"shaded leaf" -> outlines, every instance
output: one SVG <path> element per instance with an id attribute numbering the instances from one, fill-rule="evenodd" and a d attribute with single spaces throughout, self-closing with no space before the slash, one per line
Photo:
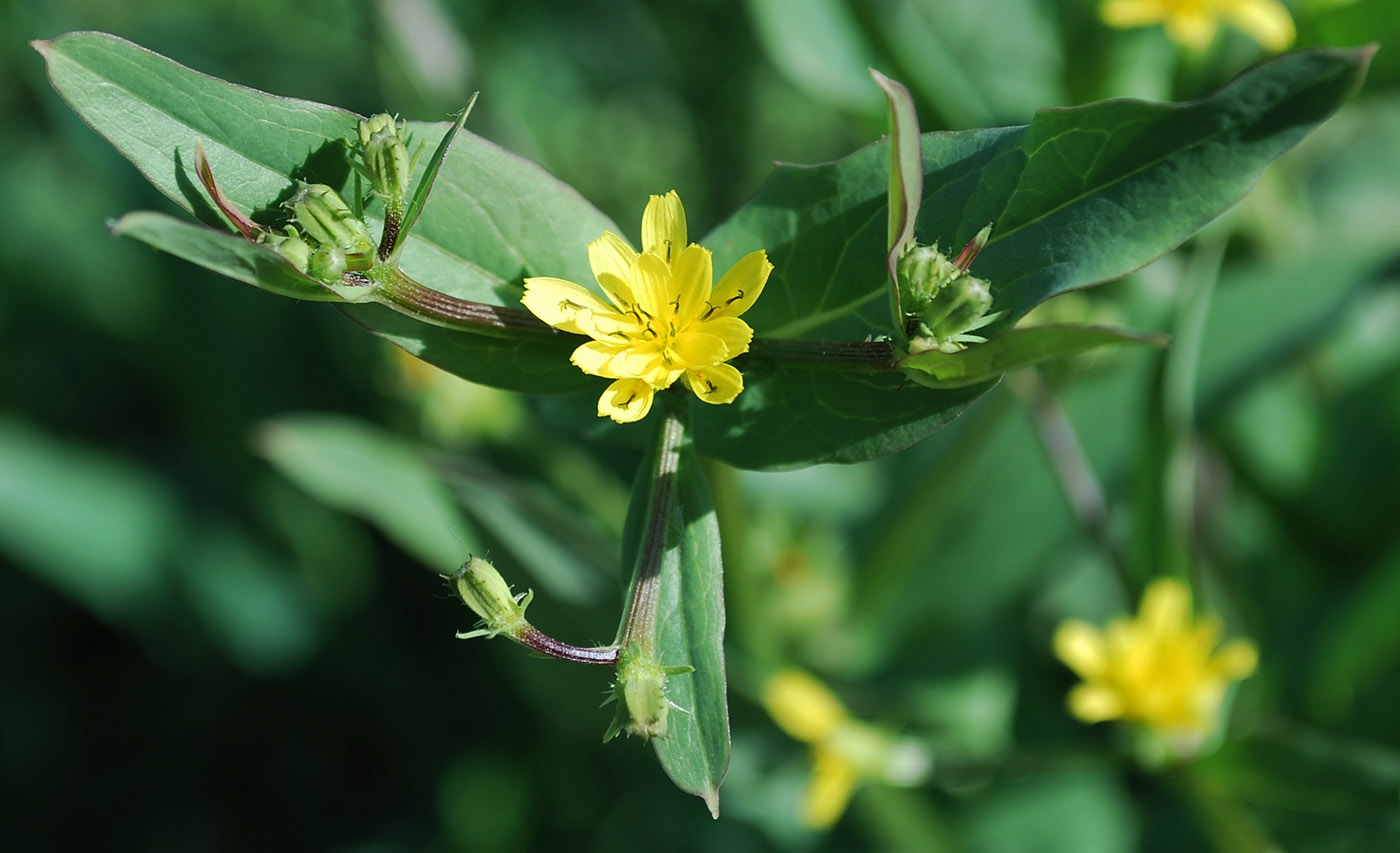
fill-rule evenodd
<path id="1" fill-rule="evenodd" d="M 449 572 L 469 554 L 481 548 L 449 492 L 413 444 L 356 420 L 339 416 L 308 414 L 282 417 L 264 424 L 257 434 L 257 450 L 283 474 L 328 506 L 365 518 L 423 564 L 440 572 Z"/>

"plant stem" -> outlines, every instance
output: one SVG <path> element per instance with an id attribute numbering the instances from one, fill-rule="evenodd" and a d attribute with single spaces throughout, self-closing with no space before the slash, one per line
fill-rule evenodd
<path id="1" fill-rule="evenodd" d="M 618 646 L 583 647 L 575 646 L 556 639 L 542 632 L 530 625 L 525 628 L 516 639 L 520 643 L 533 650 L 547 656 L 572 662 L 612 666 L 616 664 L 619 653 Z"/>
<path id="2" fill-rule="evenodd" d="M 1129 573 L 1126 560 L 1110 529 L 1106 503 L 1102 489 L 1077 437 L 1073 424 L 1062 406 L 1038 372 L 1032 368 L 1011 373 L 1007 379 L 1008 385 L 1030 410 L 1039 437 L 1075 518 L 1108 560 L 1122 585 L 1125 595 L 1132 597 L 1138 590 Z"/>
<path id="3" fill-rule="evenodd" d="M 685 427 L 681 415 L 670 401 L 672 395 L 662 395 L 666 406 L 656 439 L 655 454 L 650 467 L 651 488 L 648 497 L 643 531 L 635 569 L 635 582 L 616 645 L 622 649 L 636 643 L 649 652 L 655 644 L 661 569 L 671 525 L 681 445 L 685 437 Z"/>

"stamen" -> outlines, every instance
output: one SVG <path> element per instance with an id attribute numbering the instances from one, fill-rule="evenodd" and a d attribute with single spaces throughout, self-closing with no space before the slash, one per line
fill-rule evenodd
<path id="1" fill-rule="evenodd" d="M 736 296 L 732 297 L 725 302 L 726 306 L 740 300 L 744 299 L 744 293 L 743 289 L 739 289 Z"/>

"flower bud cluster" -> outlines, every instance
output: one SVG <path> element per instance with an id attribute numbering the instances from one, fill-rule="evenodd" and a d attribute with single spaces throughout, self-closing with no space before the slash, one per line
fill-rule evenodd
<path id="1" fill-rule="evenodd" d="M 378 114 L 360 122 L 358 126 L 358 145 L 355 150 L 360 161 L 356 166 L 370 183 L 376 193 L 389 208 L 402 207 L 408 194 L 412 174 L 422 150 L 421 146 L 411 156 L 409 152 L 409 138 L 405 122 L 387 114 Z"/>
<path id="2" fill-rule="evenodd" d="M 985 340 L 970 333 L 992 322 L 998 315 L 989 313 L 993 298 L 987 281 L 968 274 L 968 267 L 987 241 L 991 230 L 983 228 L 955 259 L 950 259 L 938 249 L 938 245 L 928 246 L 911 243 L 900 256 L 896 264 L 897 285 L 911 353 L 935 350 L 954 352 L 964 349 L 967 343 Z"/>
<path id="3" fill-rule="evenodd" d="M 271 238 L 268 242 L 301 270 L 324 283 L 337 283 L 347 271 L 363 268 L 365 259 L 371 256 L 374 246 L 367 227 L 338 193 L 328 185 L 300 183 L 295 193 L 286 203 L 300 229 L 289 225 L 287 235 Z M 299 261 L 304 255 L 306 259 L 304 264 Z"/>

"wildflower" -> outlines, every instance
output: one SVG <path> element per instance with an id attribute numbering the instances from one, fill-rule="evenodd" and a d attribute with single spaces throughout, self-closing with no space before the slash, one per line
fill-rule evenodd
<path id="1" fill-rule="evenodd" d="M 680 380 L 707 404 L 731 403 L 744 388 L 741 373 L 726 362 L 747 351 L 754 332 L 740 317 L 760 295 L 772 268 L 762 249 L 747 254 L 713 286 L 711 252 L 688 241 L 685 214 L 678 195 L 673 191 L 664 196 L 652 196 L 642 218 L 642 253 L 635 252 L 623 239 L 607 231 L 588 247 L 590 263 L 607 302 L 578 284 L 555 278 L 527 277 L 523 304 L 543 321 L 560 330 L 591 337 L 571 355 L 571 361 L 586 373 L 615 380 L 600 397 L 597 412 L 622 424 L 639 420 L 649 412 L 655 393 Z"/>
<path id="2" fill-rule="evenodd" d="M 1218 618 L 1192 619 L 1190 590 L 1175 579 L 1158 579 L 1146 589 L 1136 619 L 1115 619 L 1102 631 L 1082 621 L 1067 621 L 1057 631 L 1053 640 L 1056 655 L 1086 681 L 1073 689 L 1067 699 L 1072 714 L 1088 723 L 1114 719 L 1138 723 L 1187 747 L 1197 745 L 1215 730 L 1224 695 L 1231 682 L 1249 676 L 1257 666 L 1258 653 L 1252 642 L 1237 638 L 1216 649 L 1222 626 Z"/>
<path id="3" fill-rule="evenodd" d="M 1184 47 L 1197 50 L 1207 47 L 1214 39 L 1222 18 L 1270 50 L 1279 51 L 1288 47 L 1296 37 L 1294 25 L 1287 8 L 1276 0 L 1103 0 L 1100 6 L 1100 17 L 1109 26 L 1124 28 L 1163 23 L 1169 36 Z"/>
<path id="4" fill-rule="evenodd" d="M 885 732 L 852 718 L 840 700 L 811 675 L 796 669 L 784 669 L 770 678 L 763 691 L 762 702 L 773 720 L 793 738 L 810 744 L 812 748 L 813 772 L 803 803 L 802 821 L 811 828 L 822 829 L 832 826 L 843 813 L 858 783 L 863 779 L 875 779 L 890 784 L 908 785 L 918 783 L 928 772 L 930 761 L 922 747 L 909 740 L 897 740 Z"/>

